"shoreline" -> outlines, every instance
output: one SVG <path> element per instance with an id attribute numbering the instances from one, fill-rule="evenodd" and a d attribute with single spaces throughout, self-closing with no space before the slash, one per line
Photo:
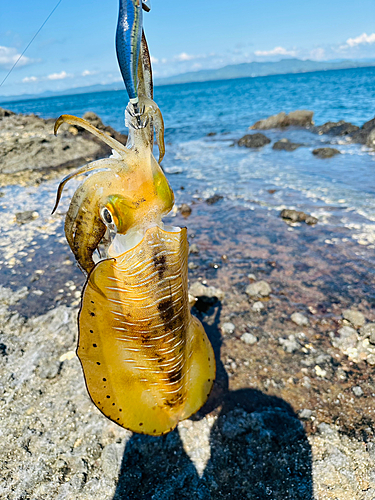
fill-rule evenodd
<path id="1" fill-rule="evenodd" d="M 66 498 L 103 499 L 103 487 L 113 499 L 116 489 L 140 495 L 137 456 L 144 468 L 144 487 L 176 492 L 180 490 L 160 464 L 160 457 L 173 453 L 185 464 L 177 474 L 180 482 L 187 476 L 194 479 L 189 491 L 196 492 L 206 484 L 215 496 L 214 483 L 220 481 L 222 455 L 226 453 L 239 463 L 229 465 L 240 472 L 232 487 L 240 488 L 241 481 L 248 482 L 249 496 L 258 479 L 250 452 L 262 457 L 260 475 L 265 478 L 270 467 L 285 463 L 300 477 L 270 477 L 272 491 L 290 499 L 311 498 L 313 487 L 316 500 L 331 498 L 363 500 L 375 495 L 375 483 L 372 479 L 374 446 L 373 345 L 362 328 L 375 322 L 374 301 L 375 278 L 363 256 L 372 251 L 351 241 L 342 241 L 349 230 L 322 225 L 310 226 L 302 222 L 286 223 L 275 211 L 237 206 L 225 197 L 209 205 L 202 192 L 194 193 L 178 190 L 179 177 L 170 175 L 178 203 L 187 202 L 193 211 L 186 220 L 179 212 L 166 220 L 174 225 L 188 225 L 191 251 L 189 259 L 189 279 L 200 305 L 194 312 L 201 317 L 213 342 L 218 360 L 217 383 L 207 406 L 197 417 L 181 423 L 178 431 L 158 441 L 141 436 L 131 437 L 130 433 L 108 422 L 91 404 L 86 393 L 78 361 L 74 354 L 76 339 L 76 317 L 83 277 L 77 269 L 63 234 L 63 211 L 76 185 L 68 186 L 56 217 L 49 216 L 58 180 L 49 178 L 37 186 L 5 188 L 13 196 L 2 240 L 4 251 L 0 272 L 5 289 L 1 289 L 1 312 L 4 329 L 0 342 L 5 346 L 0 360 L 3 385 L 0 408 L 4 428 L 11 429 L 4 442 L 4 476 L 3 490 L 11 499 L 10 488 L 39 499 L 51 497 L 52 492 Z M 15 215 L 27 208 L 39 214 L 20 224 Z M 212 292 L 193 284 L 197 282 L 214 288 Z M 240 398 L 234 407 L 229 404 L 231 395 Z M 248 461 L 242 466 L 237 446 Z M 202 308 L 210 292 L 212 296 L 204 313 Z M 19 479 L 10 474 L 15 467 L 19 469 Z M 300 456 L 293 446 L 293 440 L 300 445 Z M 298 466 L 293 465 L 296 455 L 300 461 Z M 10 203 L 3 196 L 0 205 Z M 270 442 L 278 443 L 278 452 Z M 201 481 L 198 471 L 207 479 Z M 270 290 L 259 282 L 267 282 Z M 336 244 L 326 242 L 336 238 Z"/>

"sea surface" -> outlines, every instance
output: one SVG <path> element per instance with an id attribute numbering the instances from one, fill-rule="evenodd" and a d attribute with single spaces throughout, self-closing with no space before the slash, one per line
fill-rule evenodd
<path id="1" fill-rule="evenodd" d="M 372 274 L 375 243 L 375 153 L 365 146 L 348 143 L 345 138 L 319 135 L 303 129 L 270 130 L 263 132 L 273 141 L 259 150 L 237 147 L 236 142 L 255 121 L 283 111 L 288 112 L 298 109 L 314 110 L 314 119 L 316 126 L 329 121 L 345 120 L 360 126 L 375 116 L 375 67 L 290 75 L 283 75 L 155 87 L 154 98 L 163 113 L 165 125 L 166 153 L 163 165 L 176 196 L 177 205 L 182 203 L 197 204 L 196 214 L 200 214 L 199 203 L 217 193 L 224 197 L 210 213 L 209 226 L 224 229 L 230 225 L 230 231 L 250 231 L 255 220 L 264 225 L 265 233 L 277 232 L 285 223 L 278 217 L 282 208 L 295 208 L 316 216 L 319 220 L 317 228 L 307 227 L 303 231 L 306 238 L 325 230 L 317 240 L 324 246 L 327 255 L 333 252 L 345 254 L 345 261 L 358 258 Z M 122 132 L 126 131 L 124 123 L 124 109 L 127 103 L 126 91 L 103 92 L 20 101 L 3 105 L 13 111 L 27 114 L 34 113 L 44 118 L 56 117 L 64 113 L 81 116 L 87 111 L 94 111 L 107 124 Z M 8 187 L 3 191 L 8 199 L 12 196 L 12 209 L 19 211 L 30 209 L 49 212 L 49 207 L 44 207 L 47 194 L 55 191 L 57 185 L 55 181 L 45 186 L 26 188 Z M 337 148 L 343 153 L 331 159 L 322 160 L 313 156 L 312 149 L 329 145 Z M 273 142 L 285 137 L 304 146 L 293 152 L 272 150 Z M 73 183 L 66 191 L 62 202 L 65 209 L 75 187 Z M 194 217 L 185 223 L 190 227 L 199 225 L 199 216 L 194 223 Z M 281 246 L 285 238 L 284 229 L 279 233 Z M 61 226 L 58 233 L 60 240 L 64 240 Z M 0 209 L 4 213 L 10 208 L 5 204 Z"/>

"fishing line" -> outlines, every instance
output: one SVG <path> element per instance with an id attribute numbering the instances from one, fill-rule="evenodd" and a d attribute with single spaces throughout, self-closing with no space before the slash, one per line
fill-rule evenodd
<path id="1" fill-rule="evenodd" d="M 1 87 L 7 79 L 11 73 L 25 53 L 26 51 L 47 22 L 62 1 L 63 0 L 59 0 L 55 7 L 53 9 L 35 34 L 22 53 L 15 62 L 10 70 L 1 83 L 0 86 Z"/>

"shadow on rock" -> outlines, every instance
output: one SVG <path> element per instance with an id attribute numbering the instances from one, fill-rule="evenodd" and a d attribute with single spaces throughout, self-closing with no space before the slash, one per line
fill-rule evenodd
<path id="1" fill-rule="evenodd" d="M 208 402 L 190 421 L 186 438 L 186 426 L 161 437 L 133 435 L 125 449 L 116 491 L 113 500 L 180 500 L 241 499 L 261 500 L 265 499 L 280 500 L 313 500 L 312 467 L 311 449 L 302 425 L 289 404 L 280 398 L 266 395 L 255 389 L 228 390 L 228 378 L 220 358 L 221 338 L 217 327 L 220 314 L 220 306 L 208 322 L 204 321 L 204 327 L 214 347 L 217 364 L 217 379 Z M 203 418 L 207 415 L 212 424 L 202 428 Z M 217 415 L 216 419 L 208 415 L 215 410 Z M 205 427 L 209 437 L 205 439 Z M 208 457 L 204 461 L 205 450 Z"/>

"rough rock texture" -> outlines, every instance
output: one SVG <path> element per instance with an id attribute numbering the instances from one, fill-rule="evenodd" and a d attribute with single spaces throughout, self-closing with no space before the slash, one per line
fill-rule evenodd
<path id="1" fill-rule="evenodd" d="M 328 122 L 320 126 L 314 128 L 314 132 L 318 133 L 320 135 L 326 134 L 330 135 L 341 136 L 345 136 L 350 135 L 358 131 L 359 131 L 359 127 L 352 124 L 343 120 L 337 122 Z"/>
<path id="2" fill-rule="evenodd" d="M 249 128 L 252 129 L 265 130 L 275 128 L 283 128 L 293 126 L 305 127 L 307 128 L 313 125 L 313 116 L 314 112 L 306 110 L 298 110 L 291 112 L 287 115 L 284 111 L 276 115 L 273 115 L 265 119 L 258 121 Z"/>
<path id="3" fill-rule="evenodd" d="M 322 159 L 331 158 L 336 155 L 341 153 L 340 152 L 340 151 L 335 148 L 325 147 L 321 148 L 317 148 L 312 151 L 313 155 L 317 157 Z"/>
<path id="4" fill-rule="evenodd" d="M 318 219 L 301 211 L 297 211 L 292 209 L 283 209 L 280 213 L 280 217 L 289 221 L 294 222 L 305 222 L 306 224 L 313 225 L 317 223 Z"/>
<path id="5" fill-rule="evenodd" d="M 271 142 L 271 140 L 263 134 L 259 133 L 255 133 L 257 134 L 247 134 L 240 139 L 239 138 L 238 144 L 239 146 L 243 146 L 249 148 L 258 148 L 262 147 Z"/>
<path id="6" fill-rule="evenodd" d="M 272 148 L 275 150 L 293 151 L 297 149 L 302 146 L 304 145 L 300 143 L 294 143 L 289 140 L 290 139 L 283 138 L 273 144 Z"/>
<path id="7" fill-rule="evenodd" d="M 54 119 L 45 120 L 35 115 L 20 115 L 1 110 L 0 117 L 0 185 L 12 183 L 25 184 L 32 182 L 39 182 L 56 176 L 60 176 L 68 169 L 75 168 L 91 161 L 111 154 L 110 148 L 87 132 L 80 128 L 67 125 L 62 125 L 56 137 L 53 135 Z M 99 117 L 92 113 L 86 113 L 85 118 L 96 126 L 123 142 L 127 139 L 109 127 L 104 126 Z"/>
<path id="8" fill-rule="evenodd" d="M 270 286 L 266 281 L 262 280 L 257 282 L 252 283 L 246 287 L 246 294 L 250 297 L 252 298 L 267 297 L 271 294 L 272 290 Z"/>

